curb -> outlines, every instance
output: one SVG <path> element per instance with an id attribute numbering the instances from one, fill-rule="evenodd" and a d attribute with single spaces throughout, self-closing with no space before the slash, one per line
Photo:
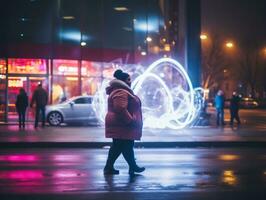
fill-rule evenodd
<path id="1" fill-rule="evenodd" d="M 225 142 L 217 141 L 211 141 L 207 142 L 135 142 L 135 148 L 242 148 L 240 147 L 247 148 L 265 148 L 266 146 L 266 140 L 265 142 L 257 141 L 241 141 L 229 142 L 223 141 Z M 0 142 L 0 148 L 56 148 L 106 148 L 111 145 L 111 142 Z"/>

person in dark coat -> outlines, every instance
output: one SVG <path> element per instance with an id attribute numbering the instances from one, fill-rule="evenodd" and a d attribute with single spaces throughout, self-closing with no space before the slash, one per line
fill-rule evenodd
<path id="1" fill-rule="evenodd" d="M 235 91 L 234 93 L 233 91 L 232 99 L 231 97 L 230 104 L 230 113 L 231 117 L 230 121 L 230 125 L 233 125 L 233 123 L 234 120 L 235 118 L 239 126 L 241 124 L 239 116 L 239 106 L 240 98 Z"/>
<path id="2" fill-rule="evenodd" d="M 134 93 L 130 88 L 131 84 L 130 76 L 126 73 L 121 70 L 116 70 L 113 76 L 117 79 L 112 80 L 106 90 L 107 95 L 109 95 L 108 100 L 108 110 L 105 119 L 105 134 L 106 138 L 112 138 L 113 142 L 109 151 L 108 156 L 104 170 L 104 174 L 119 174 L 119 170 L 114 169 L 114 164 L 117 158 L 122 154 L 129 166 L 129 174 L 140 173 L 146 169 L 143 167 L 139 167 L 136 163 L 134 153 L 134 140 L 140 140 L 142 135 L 142 129 L 143 123 L 142 119 L 141 102 L 140 100 Z"/>
<path id="3" fill-rule="evenodd" d="M 221 123 L 221 125 L 225 125 L 224 118 L 224 95 L 222 90 L 219 90 L 216 95 L 215 98 L 216 115 L 216 124 L 218 127 Z"/>
<path id="4" fill-rule="evenodd" d="M 25 127 L 25 120 L 26 110 L 28 106 L 28 98 L 27 94 L 24 89 L 25 88 L 20 88 L 19 93 L 17 96 L 16 101 L 16 108 L 19 118 L 19 128 L 23 127 L 24 129 Z"/>
<path id="5" fill-rule="evenodd" d="M 46 91 L 42 88 L 42 84 L 40 83 L 37 88 L 34 92 L 32 98 L 30 107 L 31 106 L 32 108 L 34 103 L 36 104 L 35 121 L 35 126 L 33 127 L 37 128 L 38 127 L 39 117 L 40 112 L 41 112 L 42 120 L 42 127 L 46 126 L 45 125 L 45 108 L 48 102 L 48 95 Z"/>

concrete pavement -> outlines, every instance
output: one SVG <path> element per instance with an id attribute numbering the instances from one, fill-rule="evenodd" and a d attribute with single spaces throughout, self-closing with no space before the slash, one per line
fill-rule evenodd
<path id="1" fill-rule="evenodd" d="M 142 139 L 140 142 L 136 142 L 136 146 L 143 147 L 213 147 L 234 147 L 244 146 L 257 147 L 264 147 L 266 143 L 266 110 L 260 111 L 242 111 L 242 126 L 232 126 L 227 125 L 223 127 L 214 127 L 214 122 L 215 118 L 212 114 L 211 123 L 213 125 L 206 127 L 194 127 L 177 130 L 166 129 L 160 130 L 144 129 Z M 86 147 L 103 147 L 110 144 L 111 140 L 104 137 L 104 127 L 90 126 L 71 126 L 49 127 L 34 129 L 33 124 L 27 124 L 24 130 L 19 129 L 16 124 L 0 125 L 0 147 L 4 148 L 7 147 Z M 226 111 L 225 118 L 228 124 L 228 111 Z"/>
<path id="2" fill-rule="evenodd" d="M 219 146 L 223 147 L 228 146 L 240 146 L 244 145 L 255 146 L 264 146 L 266 143 L 266 132 L 262 130 L 250 130 L 246 128 L 237 128 L 225 127 L 221 128 L 206 127 L 202 128 L 188 128 L 180 130 L 154 130 L 144 129 L 142 139 L 140 142 L 136 142 L 136 146 L 151 147 L 174 147 L 179 146 L 190 147 L 205 146 L 203 147 Z M 110 144 L 111 140 L 104 137 L 104 127 L 52 127 L 40 128 L 36 130 L 30 125 L 24 130 L 19 130 L 16 125 L 9 125 L 7 126 L 1 126 L 0 137 L 0 147 L 48 147 L 103 147 Z"/>

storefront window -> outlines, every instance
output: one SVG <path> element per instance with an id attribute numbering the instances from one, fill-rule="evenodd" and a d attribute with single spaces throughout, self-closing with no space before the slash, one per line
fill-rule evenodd
<path id="1" fill-rule="evenodd" d="M 53 84 L 52 88 L 53 88 L 52 98 L 52 102 L 55 103 L 60 103 L 74 96 L 78 96 L 79 94 L 79 92 L 78 77 L 72 77 L 58 76 L 54 76 L 53 79 Z"/>
<path id="2" fill-rule="evenodd" d="M 9 76 L 8 79 L 8 121 L 17 121 L 18 117 L 16 110 L 15 104 L 17 96 L 19 93 L 20 88 L 24 88 L 28 96 L 29 100 L 29 102 L 32 98 L 32 96 L 39 83 L 42 83 L 42 87 L 46 90 L 48 91 L 48 85 L 47 78 L 45 77 L 35 77 L 23 76 L 17 77 L 13 76 Z M 27 109 L 26 118 L 28 120 L 33 121 L 34 119 L 34 109 Z"/>
<path id="3" fill-rule="evenodd" d="M 4 59 L 0 59 L 0 74 L 6 74 L 6 61 Z"/>
<path id="4" fill-rule="evenodd" d="M 52 98 L 52 102 L 55 103 L 60 103 L 74 96 L 80 95 L 79 93 L 80 89 L 78 75 L 79 70 L 78 69 L 78 61 L 76 60 L 53 60 L 53 75 Z"/>
<path id="5" fill-rule="evenodd" d="M 15 120 L 17 117 L 16 109 L 15 104 L 17 95 L 19 94 L 19 89 L 22 88 L 26 89 L 27 87 L 27 78 L 25 77 L 9 77 L 8 80 L 8 116 L 9 120 Z"/>
<path id="6" fill-rule="evenodd" d="M 8 73 L 23 74 L 46 74 L 47 72 L 47 64 L 45 59 L 8 59 Z"/>
<path id="7" fill-rule="evenodd" d="M 6 75 L 0 74 L 0 121 L 5 121 L 6 111 L 5 112 L 6 104 L 7 104 L 6 101 Z"/>
<path id="8" fill-rule="evenodd" d="M 100 86 L 102 81 L 102 79 L 97 77 L 87 77 L 89 78 L 82 77 L 82 95 L 94 95 Z"/>
<path id="9" fill-rule="evenodd" d="M 102 63 L 98 62 L 86 61 L 82 61 L 82 66 L 81 71 L 82 79 L 81 77 L 82 83 L 82 95 L 94 95 L 96 92 L 101 83 L 102 78 Z"/>
<path id="10" fill-rule="evenodd" d="M 76 60 L 53 60 L 53 74 L 56 75 L 66 75 L 77 76 L 78 74 L 78 61 Z"/>
<path id="11" fill-rule="evenodd" d="M 88 76 L 88 77 L 92 76 L 101 77 L 102 72 L 101 71 L 102 63 L 98 62 L 86 61 L 82 61 L 82 65 L 81 72 L 82 76 Z"/>

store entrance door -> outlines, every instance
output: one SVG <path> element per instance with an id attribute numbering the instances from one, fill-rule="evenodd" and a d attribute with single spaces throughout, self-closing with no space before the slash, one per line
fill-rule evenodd
<path id="1" fill-rule="evenodd" d="M 34 117 L 35 112 L 35 108 L 30 108 L 30 104 L 34 90 L 35 90 L 40 82 L 42 83 L 44 88 L 48 91 L 47 84 L 47 78 L 45 77 L 28 77 L 22 76 L 24 77 L 19 76 L 21 77 L 8 77 L 8 122 L 17 122 L 18 120 L 18 116 L 16 110 L 15 104 L 16 102 L 16 98 L 19 93 L 19 89 L 23 87 L 27 93 L 29 100 L 29 107 L 27 108 L 26 117 L 26 121 L 34 121 L 35 115 Z"/>

